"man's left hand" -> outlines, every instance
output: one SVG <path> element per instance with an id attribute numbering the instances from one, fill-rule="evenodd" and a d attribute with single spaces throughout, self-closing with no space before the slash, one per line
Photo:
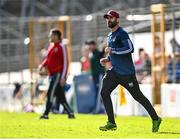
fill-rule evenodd
<path id="1" fill-rule="evenodd" d="M 60 85 L 63 86 L 66 84 L 66 80 L 65 79 L 61 79 L 60 81 Z"/>

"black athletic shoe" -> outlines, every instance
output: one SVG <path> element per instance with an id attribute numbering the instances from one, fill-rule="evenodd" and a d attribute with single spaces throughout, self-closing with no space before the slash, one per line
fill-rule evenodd
<path id="1" fill-rule="evenodd" d="M 158 120 L 153 120 L 152 123 L 153 124 L 152 128 L 152 132 L 158 132 L 160 125 L 162 121 L 162 120 L 159 116 Z"/>
<path id="2" fill-rule="evenodd" d="M 106 125 L 102 126 L 99 127 L 99 130 L 104 131 L 113 130 L 113 131 L 117 130 L 117 125 L 112 123 L 108 121 Z"/>
<path id="3" fill-rule="evenodd" d="M 74 114 L 71 114 L 67 116 L 69 117 L 67 118 L 71 119 L 75 119 L 75 118 Z"/>
<path id="4" fill-rule="evenodd" d="M 40 115 L 40 119 L 49 119 L 48 115 L 42 115 L 41 117 Z"/>

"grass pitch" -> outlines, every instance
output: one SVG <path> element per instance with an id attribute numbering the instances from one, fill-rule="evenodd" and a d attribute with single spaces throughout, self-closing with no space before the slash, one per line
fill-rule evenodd
<path id="1" fill-rule="evenodd" d="M 180 119 L 174 118 L 163 118 L 163 120 L 160 128 L 159 133 L 151 133 L 151 122 L 150 118 L 146 117 L 127 117 L 117 116 L 116 121 L 118 128 L 116 131 L 99 131 L 99 126 L 104 124 L 107 120 L 106 115 L 90 115 L 76 114 L 76 119 L 68 119 L 66 115 L 55 115 L 51 114 L 49 115 L 50 119 L 48 120 L 39 120 L 40 115 L 33 113 L 14 113 L 0 112 L 0 138 L 79 138 L 83 139 L 88 138 L 102 138 L 100 139 L 111 138 L 180 138 Z"/>

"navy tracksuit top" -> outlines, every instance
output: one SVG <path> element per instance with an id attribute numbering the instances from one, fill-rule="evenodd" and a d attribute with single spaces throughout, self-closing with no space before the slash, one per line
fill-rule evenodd
<path id="1" fill-rule="evenodd" d="M 113 70 L 120 75 L 130 75 L 135 74 L 135 70 L 131 54 L 132 53 L 134 52 L 134 48 L 132 43 L 126 31 L 125 31 L 120 27 L 114 32 L 110 32 L 107 37 L 107 44 L 111 49 L 111 54 L 109 56 L 109 60 L 111 61 Z"/>

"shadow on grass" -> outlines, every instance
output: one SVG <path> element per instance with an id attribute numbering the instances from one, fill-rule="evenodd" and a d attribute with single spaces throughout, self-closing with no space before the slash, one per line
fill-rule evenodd
<path id="1" fill-rule="evenodd" d="M 180 136 L 180 132 L 158 132 L 158 134 L 179 134 Z"/>

